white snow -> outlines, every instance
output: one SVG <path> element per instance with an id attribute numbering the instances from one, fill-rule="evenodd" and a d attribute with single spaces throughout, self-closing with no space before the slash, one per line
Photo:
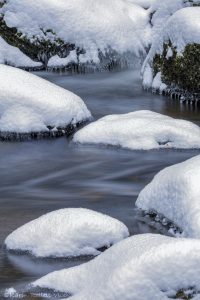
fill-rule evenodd
<path id="1" fill-rule="evenodd" d="M 128 236 L 129 234 L 127 227 L 121 222 L 111 217 L 91 210 L 78 208 L 68 208 L 55 211 L 44 215 L 39 218 L 28 223 L 13 232 L 6 238 L 5 242 L 7 249 L 27 251 L 38 257 L 46 257 L 50 256 L 57 257 L 70 257 L 84 255 L 96 255 L 100 253 L 99 249 L 103 247 L 109 247 L 119 241 Z"/>
<path id="2" fill-rule="evenodd" d="M 166 58 L 168 59 L 172 57 L 173 56 L 173 52 L 171 47 L 169 47 L 167 53 Z"/>
<path id="3" fill-rule="evenodd" d="M 163 148 L 200 148 L 200 128 L 196 125 L 188 121 L 175 119 L 161 114 L 150 111 L 137 111 L 126 114 L 118 115 L 109 115 L 98 120 L 98 121 L 91 123 L 80 130 L 74 135 L 73 142 L 112 145 L 132 149 L 143 149 L 145 150 Z"/>
<path id="4" fill-rule="evenodd" d="M 84 103 L 78 96 L 47 81 L 27 72 L 11 67 L 0 65 L 0 131 L 7 132 L 18 132 L 23 133 L 43 131 L 50 131 L 46 126 L 59 127 L 64 127 L 70 124 L 74 125 L 79 122 L 85 121 L 91 117 L 90 113 L 87 109 Z"/>
<path id="5" fill-rule="evenodd" d="M 160 34 L 162 34 L 163 28 L 171 16 L 179 10 L 186 6 L 186 5 L 183 0 L 167 0 L 163 1 L 157 0 L 156 1 L 152 1 L 152 3 L 148 11 L 153 15 L 151 15 L 152 33 L 152 41 L 156 41 L 159 37 Z"/>
<path id="6" fill-rule="evenodd" d="M 62 0 L 7 0 L 0 10 L 8 27 L 15 27 L 22 33 L 32 41 L 35 39 L 46 39 L 56 42 L 57 38 L 61 38 L 64 42 L 74 44 L 78 47 L 84 48 L 95 61 L 99 61 L 98 54 L 98 48 L 104 53 L 111 48 L 121 54 L 130 51 L 137 55 L 141 52 L 145 53 L 145 48 L 149 43 L 149 33 L 150 29 L 148 12 L 142 7 L 125 0 L 72 0 L 68 1 Z"/>
<path id="7" fill-rule="evenodd" d="M 48 64 L 47 66 L 51 68 L 54 67 L 59 67 L 57 66 L 62 67 L 62 66 L 64 67 L 71 63 L 78 63 L 77 57 L 76 50 L 72 50 L 67 57 L 63 58 L 62 58 L 57 55 L 54 56 L 49 59 Z"/>
<path id="8" fill-rule="evenodd" d="M 141 6 L 145 8 L 150 8 L 152 4 L 153 4 L 157 1 L 159 0 L 127 0 L 130 2 Z"/>
<path id="9" fill-rule="evenodd" d="M 41 63 L 37 62 L 36 62 L 32 60 L 18 49 L 17 47 L 14 47 L 10 45 L 1 37 L 0 38 L 0 64 L 6 64 L 17 67 L 29 67 L 27 68 L 41 67 L 42 65 Z"/>
<path id="10" fill-rule="evenodd" d="M 200 162 L 200 156 L 197 156 L 184 162 L 167 168 L 158 173 L 154 178 L 151 183 L 144 188 L 139 195 L 136 205 L 139 208 L 143 210 L 149 210 L 153 209 L 162 214 L 177 225 L 183 230 L 183 237 L 200 238 Z"/>
<path id="11" fill-rule="evenodd" d="M 200 270 L 200 240 L 178 239 L 158 235 L 146 234 L 144 235 L 136 235 L 118 243 L 93 260 L 80 266 L 75 267 L 51 273 L 33 283 L 33 286 L 38 286 L 44 288 L 50 288 L 55 290 L 72 294 L 72 296 L 68 299 L 81 300 L 85 299 L 90 300 L 147 300 L 151 299 L 156 300 L 168 300 L 168 293 L 175 297 L 176 292 L 182 288 L 187 290 L 193 286 L 200 291 L 200 284 L 199 280 Z"/>

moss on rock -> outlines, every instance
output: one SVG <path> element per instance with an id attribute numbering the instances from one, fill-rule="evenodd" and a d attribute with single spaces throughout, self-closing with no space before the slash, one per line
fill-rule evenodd
<path id="1" fill-rule="evenodd" d="M 99 63 L 97 63 L 90 61 L 82 63 L 79 58 L 81 54 L 85 54 L 86 52 L 83 48 L 79 47 L 74 44 L 65 42 L 57 36 L 56 32 L 54 32 L 51 28 L 47 29 L 40 28 L 41 34 L 37 36 L 33 36 L 29 37 L 24 34 L 16 28 L 8 27 L 4 19 L 4 15 L 0 13 L 0 36 L 9 44 L 21 50 L 25 54 L 33 60 L 36 61 L 42 62 L 45 69 L 49 69 L 55 71 L 69 71 L 77 73 L 81 73 L 97 71 L 118 69 L 127 68 L 129 61 L 129 56 L 132 55 L 128 53 L 123 57 L 112 49 L 108 48 L 105 54 L 98 50 L 99 59 Z M 62 58 L 67 57 L 72 50 L 76 50 L 77 58 L 77 63 L 71 63 L 66 66 L 56 66 L 53 68 L 48 68 L 47 65 L 50 58 L 56 55 Z M 0 8 L 7 2 L 5 1 L 0 0 Z"/>
<path id="2" fill-rule="evenodd" d="M 199 292 L 195 291 L 195 288 L 191 288 L 187 291 L 186 291 L 182 289 L 177 292 L 175 296 L 176 297 L 171 298 L 174 299 L 179 299 L 188 300 L 192 299 L 197 295 L 199 295 Z"/>
<path id="3" fill-rule="evenodd" d="M 187 44 L 182 54 L 177 53 L 176 48 L 172 46 L 172 42 L 171 44 L 170 40 L 168 44 L 164 44 L 163 51 L 161 55 L 156 54 L 153 61 L 154 76 L 160 71 L 162 75 L 162 79 L 164 83 L 165 83 L 169 86 L 175 86 L 193 93 L 200 93 L 200 44 Z M 167 54 L 171 47 L 171 54 L 169 57 Z"/>
<path id="4" fill-rule="evenodd" d="M 15 28 L 11 28 L 7 26 L 2 15 L 0 18 L 0 35 L 7 43 L 20 49 L 24 53 L 32 59 L 36 61 L 40 61 L 46 66 L 48 59 L 52 56 L 57 54 L 64 57 L 68 55 L 70 51 L 75 49 L 75 45 L 71 44 L 67 44 L 57 37 L 55 33 L 50 29 L 44 31 L 42 28 L 41 30 L 43 38 L 39 39 L 33 36 L 31 40 L 29 39 Z M 51 36 L 54 36 L 53 40 L 48 39 L 48 34 L 51 34 Z"/>

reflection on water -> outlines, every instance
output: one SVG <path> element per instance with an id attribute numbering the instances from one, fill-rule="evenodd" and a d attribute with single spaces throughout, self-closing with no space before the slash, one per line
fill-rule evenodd
<path id="1" fill-rule="evenodd" d="M 131 151 L 110 147 L 88 146 L 74 145 L 71 141 L 64 138 L 53 140 L 34 141 L 22 143 L 0 143 L 0 173 L 1 177 L 0 190 L 0 290 L 6 287 L 22 287 L 27 283 L 51 271 L 60 269 L 64 267 L 70 267 L 85 262 L 88 258 L 70 260 L 36 259 L 27 255 L 18 255 L 11 253 L 7 253 L 3 247 L 3 241 L 10 232 L 23 224 L 49 211 L 67 207 L 85 207 L 106 213 L 123 221 L 129 228 L 131 234 L 135 234 L 154 231 L 150 227 L 138 221 L 135 214 L 134 205 L 139 192 L 153 177 L 157 172 L 167 166 L 180 162 L 200 153 L 198 150 L 189 150 L 178 151 L 172 150 L 148 151 Z M 141 109 L 148 109 L 172 116 L 188 119 L 200 125 L 200 112 L 192 107 L 188 108 L 168 99 L 142 91 L 138 72 L 128 71 L 115 73 L 102 73 L 87 75 L 68 76 L 49 73 L 40 73 L 39 75 L 51 81 L 80 95 L 85 101 L 96 119 L 107 114 L 124 113 Z"/>

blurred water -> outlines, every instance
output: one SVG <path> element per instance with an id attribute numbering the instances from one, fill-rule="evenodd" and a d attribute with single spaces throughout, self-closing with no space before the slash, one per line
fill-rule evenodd
<path id="1" fill-rule="evenodd" d="M 61 208 L 72 207 L 85 207 L 106 213 L 121 220 L 129 227 L 131 234 L 136 234 L 155 231 L 153 229 L 139 222 L 135 215 L 134 206 L 138 193 L 150 181 L 156 173 L 165 167 L 185 160 L 200 153 L 198 150 L 182 151 L 169 150 L 155 151 L 131 151 L 110 147 L 88 146 L 75 145 L 65 138 L 52 140 L 35 141 L 20 143 L 0 143 L 0 286 L 0 290 L 13 286 L 18 288 L 51 271 L 79 264 L 87 260 L 86 258 L 70 260 L 35 259 L 26 255 L 19 255 L 7 253 L 3 247 L 4 240 L 8 234 L 19 226 L 47 212 Z M 138 71 L 128 71 L 123 72 L 101 73 L 71 76 L 52 73 L 36 73 L 40 76 L 76 93 L 82 97 L 96 119 L 107 114 L 123 113 L 143 109 L 148 109 L 179 118 L 189 119 L 200 125 L 200 113 L 198 109 L 182 106 L 178 103 L 158 95 L 153 95 L 142 90 Z"/>

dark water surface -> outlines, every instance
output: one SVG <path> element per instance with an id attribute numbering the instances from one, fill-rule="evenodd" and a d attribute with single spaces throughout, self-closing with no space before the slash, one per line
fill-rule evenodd
<path id="1" fill-rule="evenodd" d="M 69 260 L 35 259 L 26 255 L 18 255 L 11 253 L 7 253 L 3 247 L 4 240 L 8 234 L 21 225 L 43 214 L 53 210 L 69 207 L 85 207 L 106 213 L 121 220 L 129 227 L 131 234 L 135 234 L 154 231 L 149 227 L 139 222 L 135 217 L 134 204 L 139 192 L 153 177 L 159 171 L 165 167 L 185 160 L 200 153 L 196 150 L 184 151 L 167 150 L 157 151 L 131 151 L 109 147 L 89 146 L 74 145 L 71 141 L 64 138 L 59 139 L 36 141 L 20 143 L 0 143 L 0 292 L 7 287 L 19 287 L 51 271 L 79 264 L 87 260 L 83 259 Z M 143 109 L 148 109 L 179 118 L 188 119 L 200 125 L 200 112 L 196 109 L 187 107 L 161 96 L 153 95 L 142 90 L 139 76 L 139 72 L 128 71 L 124 72 L 101 73 L 86 75 L 77 75 L 71 76 L 48 73 L 36 73 L 40 76 L 76 93 L 82 97 L 96 119 L 107 114 L 122 113 Z"/>

